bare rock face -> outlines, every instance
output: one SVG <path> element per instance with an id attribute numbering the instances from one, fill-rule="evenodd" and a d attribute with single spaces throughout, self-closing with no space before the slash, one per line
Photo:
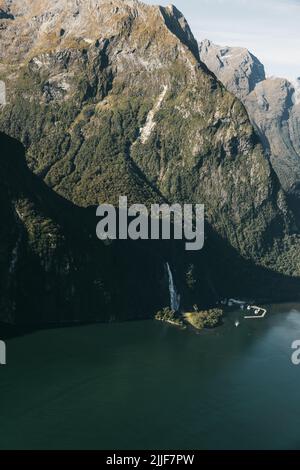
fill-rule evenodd
<path id="1" fill-rule="evenodd" d="M 6 86 L 6 105 L 0 111 L 0 130 L 24 143 L 28 167 L 55 195 L 84 210 L 104 202 L 118 204 L 119 196 L 128 196 L 130 202 L 149 204 L 153 202 L 204 203 L 206 207 L 207 227 L 207 251 L 202 256 L 173 253 L 174 276 L 182 293 L 192 275 L 190 303 L 202 305 L 198 297 L 209 299 L 223 295 L 233 296 L 252 285 L 255 292 L 263 286 L 264 293 L 274 291 L 274 276 L 291 276 L 297 284 L 300 276 L 298 228 L 280 186 L 242 104 L 222 86 L 200 61 L 197 43 L 183 15 L 174 7 L 149 6 L 137 1 L 105 0 L 2 0 L 0 24 L 0 79 Z M 127 259 L 122 264 L 123 272 L 128 272 L 127 279 L 119 282 L 128 299 L 141 294 L 141 308 L 128 308 L 125 312 L 134 311 L 135 318 L 149 301 L 141 285 L 135 293 L 134 287 L 139 271 L 150 272 L 154 251 L 147 257 L 149 269 L 141 268 L 143 257 L 136 254 L 139 262 L 135 265 Z M 156 265 L 164 267 L 165 255 L 160 253 Z M 253 272 L 254 267 L 265 271 L 262 278 Z M 142 284 L 146 287 L 156 275 L 158 270 Z M 163 299 L 162 280 L 156 290 Z M 116 283 L 112 274 L 106 283 Z M 254 65 L 249 66 L 254 81 Z M 140 266 L 134 272 L 132 266 Z"/>
<path id="2" fill-rule="evenodd" d="M 6 87 L 4 82 L 0 81 L 0 106 L 2 106 L 6 105 Z"/>
<path id="3" fill-rule="evenodd" d="M 254 89 L 259 82 L 265 80 L 265 72 L 263 64 L 245 48 L 229 47 L 221 47 L 206 39 L 199 44 L 200 58 L 225 86 L 230 91 L 243 101 Z"/>
<path id="4" fill-rule="evenodd" d="M 254 123 L 266 147 L 269 151 L 272 165 L 278 176 L 285 191 L 299 199 L 300 193 L 300 108 L 295 99 L 295 88 L 290 82 L 284 79 L 276 78 L 270 78 L 258 84 L 254 91 L 246 98 L 245 104 Z"/>
<path id="5" fill-rule="evenodd" d="M 243 102 L 249 114 L 251 121 L 259 134 L 266 150 L 270 156 L 271 162 L 285 192 L 296 198 L 300 198 L 300 131 L 299 127 L 300 117 L 299 94 L 299 80 L 292 83 L 285 79 L 277 78 L 266 78 L 263 66 L 247 49 L 222 47 L 205 40 L 199 46 L 201 59 L 225 86 L 231 92 Z"/>

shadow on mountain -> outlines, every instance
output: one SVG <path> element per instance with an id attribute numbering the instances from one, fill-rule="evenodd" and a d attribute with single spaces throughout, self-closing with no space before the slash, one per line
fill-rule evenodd
<path id="1" fill-rule="evenodd" d="M 201 252 L 185 252 L 185 243 L 180 241 L 116 241 L 107 245 L 96 238 L 96 207 L 80 208 L 57 194 L 29 170 L 26 164 L 24 148 L 20 143 L 0 133 L 1 150 L 0 165 L 0 210 L 2 223 L 0 231 L 0 319 L 2 323 L 20 325 L 30 329 L 30 325 L 51 327 L 87 323 L 145 319 L 153 317 L 154 313 L 170 303 L 168 277 L 166 262 L 170 264 L 177 288 L 181 296 L 183 308 L 190 309 L 195 303 L 200 308 L 207 308 L 224 298 L 236 297 L 256 300 L 262 302 L 275 302 L 299 299 L 300 279 L 285 276 L 257 266 L 241 257 L 229 244 L 222 239 L 206 224 L 206 244 Z M 7 336 L 11 335 L 6 328 Z"/>

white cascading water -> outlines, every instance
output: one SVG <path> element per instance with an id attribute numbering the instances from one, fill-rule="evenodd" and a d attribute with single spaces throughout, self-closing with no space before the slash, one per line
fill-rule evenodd
<path id="1" fill-rule="evenodd" d="M 177 292 L 172 273 L 169 263 L 166 263 L 168 273 L 169 281 L 170 304 L 171 309 L 175 311 L 176 313 L 180 308 L 180 296 Z"/>

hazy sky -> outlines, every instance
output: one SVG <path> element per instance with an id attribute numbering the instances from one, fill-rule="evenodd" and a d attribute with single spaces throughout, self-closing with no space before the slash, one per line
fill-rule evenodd
<path id="1" fill-rule="evenodd" d="M 165 0 L 146 0 L 147 3 L 166 5 L 173 3 L 178 9 L 182 11 L 188 20 L 194 34 L 198 40 L 207 38 L 220 45 L 237 46 L 247 47 L 253 53 L 265 64 L 267 75 L 272 75 L 290 78 L 300 77 L 300 0 Z"/>

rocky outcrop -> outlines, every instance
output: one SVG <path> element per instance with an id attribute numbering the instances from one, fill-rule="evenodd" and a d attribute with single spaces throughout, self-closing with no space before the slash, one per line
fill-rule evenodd
<path id="1" fill-rule="evenodd" d="M 1 81 L 0 82 L 0 106 L 5 106 L 6 102 L 6 90 L 5 83 Z"/>
<path id="2" fill-rule="evenodd" d="M 0 19 L 0 78 L 6 85 L 6 105 L 0 112 L 0 130 L 24 143 L 28 168 L 51 194 L 78 210 L 72 219 L 82 220 L 82 214 L 103 201 L 117 204 L 120 195 L 128 195 L 129 201 L 148 204 L 152 202 L 205 203 L 207 239 L 202 253 L 189 254 L 171 244 L 153 248 L 151 244 L 127 246 L 114 242 L 111 249 L 102 247 L 101 255 L 105 261 L 103 272 L 94 267 L 87 276 L 89 262 L 98 263 L 93 251 L 100 245 L 86 244 L 87 234 L 94 233 L 96 224 L 94 214 L 86 223 L 88 230 L 71 252 L 86 254 L 83 272 L 86 278 L 83 289 L 76 288 L 78 302 L 83 301 L 80 320 L 89 315 L 96 319 L 144 317 L 168 305 L 168 282 L 164 266 L 167 261 L 172 265 L 176 283 L 185 304 L 206 308 L 223 295 L 233 296 L 245 294 L 250 289 L 249 297 L 257 295 L 269 297 L 277 282 L 281 290 L 272 295 L 287 298 L 299 291 L 299 250 L 298 229 L 285 197 L 242 104 L 228 92 L 200 62 L 195 40 L 183 16 L 173 7 L 160 7 L 145 5 L 137 1 L 105 0 L 4 1 L 0 5 L 12 18 Z M 99 277 L 107 286 L 107 295 L 120 300 L 100 303 L 99 310 L 95 312 L 97 301 L 89 302 L 84 290 L 93 291 Z M 68 309 L 56 308 L 56 312 L 64 311 L 65 318 L 75 319 L 72 313 L 75 303 L 73 299 Z M 72 226 L 61 225 L 61 234 L 73 232 Z M 83 264 L 81 258 L 71 263 L 71 270 Z M 39 244 L 40 236 L 38 231 L 33 242 Z M 48 287 L 48 293 L 56 290 L 56 284 Z M 64 214 L 67 206 L 63 205 L 59 214 Z M 66 248 L 72 239 L 71 235 L 66 242 Z M 40 222 L 32 224 L 39 228 Z"/>
<path id="3" fill-rule="evenodd" d="M 258 84 L 254 91 L 247 98 L 245 104 L 266 147 L 269 151 L 272 165 L 277 174 L 284 189 L 287 193 L 298 199 L 300 198 L 300 129 L 299 125 L 300 119 L 300 107 L 296 100 L 296 96 L 294 85 L 287 80 L 278 78 L 270 78 Z"/>
<path id="4" fill-rule="evenodd" d="M 267 152 L 270 156 L 271 162 L 285 192 L 294 198 L 299 199 L 300 195 L 300 129 L 299 80 L 292 83 L 285 79 L 277 78 L 266 78 L 263 66 L 247 49 L 218 46 L 205 39 L 200 45 L 200 53 L 201 59 L 207 66 L 228 89 L 243 102 Z"/>
<path id="5" fill-rule="evenodd" d="M 235 94 L 240 100 L 244 101 L 247 96 L 253 91 L 258 83 L 266 79 L 264 66 L 260 61 L 245 48 L 231 47 L 226 46 L 222 47 L 215 44 L 206 38 L 199 44 L 200 58 L 207 66 L 225 86 L 228 90 Z"/>

